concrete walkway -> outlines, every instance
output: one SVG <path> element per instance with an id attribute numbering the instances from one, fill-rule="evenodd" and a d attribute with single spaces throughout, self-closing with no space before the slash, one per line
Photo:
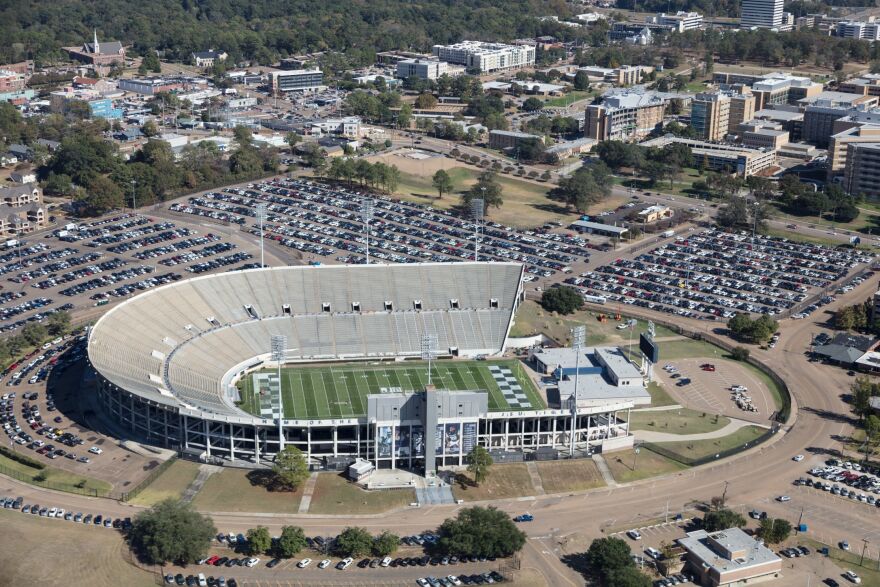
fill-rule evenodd
<path id="1" fill-rule="evenodd" d="M 644 408 L 634 409 L 633 408 L 632 412 L 655 412 L 680 409 L 685 407 L 679 404 L 674 404 L 670 405 Z"/>
<path id="2" fill-rule="evenodd" d="M 210 476 L 223 470 L 223 467 L 206 464 L 202 464 L 196 477 L 187 488 L 181 497 L 181 501 L 185 503 L 191 502 L 199 491 L 200 491 Z"/>
<path id="3" fill-rule="evenodd" d="M 530 460 L 527 464 L 527 469 L 530 475 L 532 484 L 537 496 L 538 495 L 545 495 L 545 491 L 543 487 L 542 479 L 538 470 L 536 462 Z"/>
<path id="4" fill-rule="evenodd" d="M 742 428 L 749 426 L 756 426 L 769 429 L 769 427 L 742 420 L 731 419 L 731 422 L 726 426 L 718 430 L 710 432 L 695 434 L 679 434 L 640 430 L 632 431 L 637 440 L 652 442 L 668 442 L 683 441 L 704 440 L 721 438 L 732 434 Z"/>
<path id="5" fill-rule="evenodd" d="M 618 485 L 611 472 L 604 458 L 601 454 L 596 453 L 592 455 L 593 462 L 595 462 L 605 482 L 608 487 L 617 487 Z"/>
<path id="6" fill-rule="evenodd" d="M 318 473 L 312 473 L 303 486 L 303 493 L 299 507 L 297 512 L 302 514 L 307 513 L 309 509 L 311 500 L 318 477 Z"/>

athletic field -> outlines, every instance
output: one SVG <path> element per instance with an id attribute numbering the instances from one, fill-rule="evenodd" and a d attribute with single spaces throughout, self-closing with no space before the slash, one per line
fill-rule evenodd
<path id="1" fill-rule="evenodd" d="M 284 418 L 293 419 L 347 418 L 366 415 L 367 396 L 398 388 L 404 391 L 422 390 L 427 382 L 427 363 L 423 362 L 373 364 L 343 364 L 314 367 L 285 367 L 281 371 Z M 486 390 L 489 394 L 489 410 L 494 411 L 540 409 L 547 407 L 518 361 L 447 361 L 435 361 L 432 365 L 432 384 L 438 389 L 463 390 Z M 249 375 L 238 384 L 242 400 L 239 407 L 252 414 L 261 415 L 261 398 L 254 391 L 254 377 L 263 374 L 275 374 L 276 370 L 270 369 Z M 509 387 L 518 383 L 518 400 Z M 507 383 L 498 380 L 499 374 L 510 377 Z M 263 396 L 263 409 L 270 398 Z"/>

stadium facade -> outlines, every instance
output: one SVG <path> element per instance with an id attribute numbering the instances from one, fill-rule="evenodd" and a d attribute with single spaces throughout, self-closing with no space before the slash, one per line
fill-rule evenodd
<path id="1" fill-rule="evenodd" d="M 458 358 L 491 358 L 502 354 L 520 297 L 523 266 L 515 263 L 428 263 L 424 264 L 289 267 L 249 270 L 193 278 L 147 291 L 112 308 L 89 332 L 88 356 L 98 375 L 100 403 L 126 428 L 149 443 L 232 464 L 269 463 L 280 447 L 296 445 L 312 460 L 341 467 L 360 457 L 380 468 L 407 468 L 430 471 L 436 467 L 460 465 L 476 442 L 488 448 L 500 459 L 515 459 L 544 450 L 569 450 L 573 421 L 576 447 L 584 453 L 632 445 L 626 423 L 616 415 L 629 410 L 634 402 L 625 399 L 577 407 L 575 418 L 566 406 L 554 409 L 518 402 L 515 378 L 499 369 L 493 372 L 497 386 L 510 400 L 490 410 L 485 389 L 427 389 L 413 393 L 390 388 L 368 396 L 364 410 L 349 417 L 288 418 L 289 410 L 253 415 L 239 407 L 238 381 L 278 364 L 271 361 L 270 340 L 273 335 L 286 336 L 285 365 L 399 363 L 423 357 L 424 335 L 434 336 L 437 364 Z"/>

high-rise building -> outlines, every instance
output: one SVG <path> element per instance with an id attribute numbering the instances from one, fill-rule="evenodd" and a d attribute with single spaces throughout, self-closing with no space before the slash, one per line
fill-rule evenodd
<path id="1" fill-rule="evenodd" d="M 783 12 L 784 0 L 742 0 L 740 26 L 742 28 L 774 28 L 778 29 L 783 26 Z"/>
<path id="2" fill-rule="evenodd" d="M 697 94 L 691 105 L 691 125 L 698 133 L 701 139 L 711 141 L 721 141 L 728 132 L 730 107 L 730 99 L 726 94 L 717 93 L 701 93 Z"/>
<path id="3" fill-rule="evenodd" d="M 862 195 L 869 198 L 875 198 L 880 196 L 880 141 L 871 143 L 850 143 L 847 147 L 846 165 L 843 186 L 847 193 Z"/>

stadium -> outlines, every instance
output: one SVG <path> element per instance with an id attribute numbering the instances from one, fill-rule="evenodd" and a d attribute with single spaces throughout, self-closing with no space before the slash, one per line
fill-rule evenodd
<path id="1" fill-rule="evenodd" d="M 198 277 L 156 288 L 125 301 L 105 314 L 89 332 L 88 357 L 98 376 L 100 404 L 136 438 L 209 461 L 242 466 L 267 465 L 278 450 L 292 444 L 303 451 L 313 465 L 339 469 L 361 457 L 377 467 L 431 472 L 437 467 L 461 465 L 475 443 L 486 447 L 500 460 L 520 460 L 540 452 L 576 449 L 584 453 L 632 445 L 625 420 L 616 417 L 634 405 L 625 398 L 579 404 L 573 418 L 570 402 L 548 402 L 520 361 L 502 357 L 522 290 L 522 264 L 481 262 L 386 265 L 278 267 Z"/>

